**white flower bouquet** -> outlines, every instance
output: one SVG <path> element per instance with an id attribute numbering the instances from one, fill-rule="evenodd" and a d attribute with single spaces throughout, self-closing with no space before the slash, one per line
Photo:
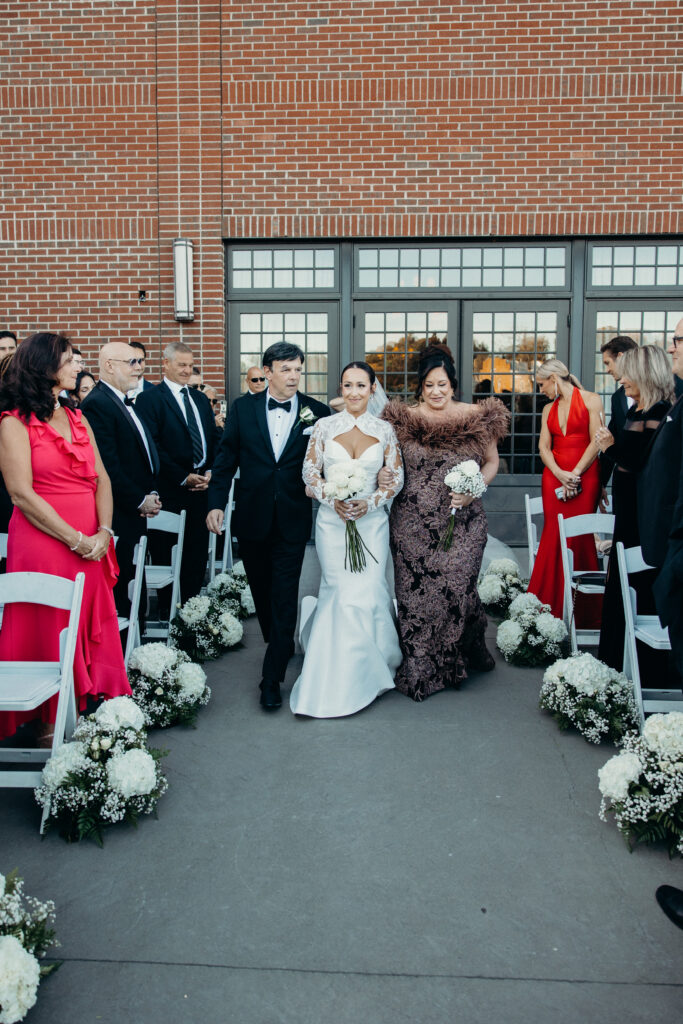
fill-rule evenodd
<path id="1" fill-rule="evenodd" d="M 444 482 L 451 493 L 470 495 L 474 498 L 479 498 L 486 492 L 487 488 L 478 463 L 473 458 L 461 462 L 452 467 L 445 476 Z M 451 549 L 454 530 L 454 520 L 457 509 L 451 508 L 447 527 L 440 539 L 438 549 L 444 551 Z"/>
<path id="2" fill-rule="evenodd" d="M 568 633 L 563 621 L 552 616 L 549 605 L 542 604 L 536 596 L 530 593 L 522 593 L 512 601 L 508 610 L 509 618 L 502 622 L 498 628 L 496 642 L 506 661 L 520 665 L 534 666 L 543 664 L 564 654 Z"/>
<path id="3" fill-rule="evenodd" d="M 135 701 L 143 712 L 146 728 L 163 728 L 179 724 L 194 725 L 199 709 L 207 704 L 212 693 L 206 682 L 206 675 L 200 665 L 192 663 L 185 652 L 161 643 L 152 643 L 137 647 L 132 653 L 129 661 L 128 676 Z"/>
<path id="4" fill-rule="evenodd" d="M 242 640 L 243 628 L 236 614 L 214 601 L 208 596 L 197 596 L 191 598 L 180 607 L 171 624 L 170 634 L 173 645 L 187 654 L 193 662 L 201 663 L 219 657 L 224 651 L 237 645 Z"/>
<path id="5" fill-rule="evenodd" d="M 480 577 L 478 584 L 478 596 L 489 614 L 496 616 L 502 616 L 507 613 L 510 603 L 520 594 L 526 592 L 527 582 L 521 578 L 518 565 L 513 559 L 503 558 L 491 561 L 485 571 Z"/>
<path id="6" fill-rule="evenodd" d="M 355 497 L 367 488 L 367 480 L 365 472 L 356 460 L 349 460 L 330 466 L 323 486 L 324 497 L 345 501 Z M 366 567 L 366 551 L 376 563 L 376 558 L 368 549 L 360 534 L 354 521 L 348 519 L 346 523 L 344 567 L 355 573 L 361 573 Z"/>
<path id="7" fill-rule="evenodd" d="M 638 715 L 633 695 L 633 687 L 625 675 L 609 667 L 589 653 L 582 653 L 556 662 L 545 671 L 538 705 L 551 713 L 562 730 L 574 727 L 590 742 L 599 743 L 604 739 L 616 743 L 622 740 L 626 733 L 638 728 Z"/>
<path id="8" fill-rule="evenodd" d="M 118 697 L 102 703 L 95 713 L 79 720 L 71 741 L 61 746 L 45 765 L 42 774 L 42 782 L 36 791 L 36 799 L 41 806 L 48 808 L 48 823 L 55 822 L 62 836 L 70 842 L 90 837 L 101 846 L 103 842 L 102 830 L 105 826 L 122 821 L 136 824 L 139 816 L 153 812 L 159 799 L 167 789 L 167 781 L 159 768 L 164 752 L 146 747 L 145 715 L 131 697 Z"/>
<path id="9" fill-rule="evenodd" d="M 27 1012 L 36 1003 L 39 981 L 60 967 L 58 962 L 41 966 L 38 961 L 44 956 L 50 946 L 57 945 L 53 926 L 55 918 L 55 906 L 52 901 L 44 902 L 24 895 L 22 881 L 15 870 L 6 876 L 0 875 L 0 1022 L 9 1024 L 23 1020 Z"/>
<path id="10" fill-rule="evenodd" d="M 666 714 L 655 714 L 647 719 L 642 734 L 630 733 L 625 737 L 622 752 L 611 758 L 598 772 L 601 795 L 600 819 L 606 820 L 609 812 L 613 813 L 616 823 L 630 850 L 639 843 L 653 844 L 661 842 L 665 844 L 671 857 L 675 854 L 683 855 L 683 712 L 670 712 Z"/>
<path id="11" fill-rule="evenodd" d="M 252 595 L 245 574 L 237 575 L 231 573 L 218 573 L 208 585 L 207 593 L 212 603 L 220 606 L 222 611 L 228 611 L 239 618 L 245 618 L 254 613 L 255 609 Z"/>

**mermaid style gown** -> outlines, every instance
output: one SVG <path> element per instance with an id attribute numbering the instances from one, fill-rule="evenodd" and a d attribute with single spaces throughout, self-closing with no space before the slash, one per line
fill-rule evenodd
<path id="1" fill-rule="evenodd" d="M 369 705 L 380 694 L 395 687 L 393 678 L 401 659 L 392 601 L 385 576 L 389 554 L 389 525 L 385 505 L 401 488 L 403 481 L 401 458 L 393 430 L 388 424 L 366 412 L 355 420 L 347 411 L 319 421 L 310 440 L 303 470 L 304 480 L 321 503 L 316 520 L 315 542 L 322 573 L 316 609 L 301 634 L 305 657 L 301 673 L 292 690 L 289 704 L 293 713 L 318 718 L 330 718 L 350 715 Z M 366 569 L 360 574 L 344 568 L 346 523 L 335 512 L 332 500 L 324 497 L 322 487 L 325 475 L 332 465 L 351 461 L 351 455 L 334 437 L 351 430 L 356 425 L 363 433 L 379 440 L 358 456 L 367 477 L 366 489 L 356 497 L 368 500 L 368 513 L 355 521 L 359 533 L 377 562 L 366 552 Z M 377 474 L 385 463 L 393 470 L 394 482 L 388 491 L 377 490 Z"/>

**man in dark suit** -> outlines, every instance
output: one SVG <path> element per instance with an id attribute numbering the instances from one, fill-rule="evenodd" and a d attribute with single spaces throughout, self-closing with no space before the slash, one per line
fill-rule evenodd
<path id="1" fill-rule="evenodd" d="M 294 648 L 299 579 L 306 545 L 311 533 L 312 509 L 302 478 L 302 466 L 312 425 L 317 419 L 330 415 L 330 408 L 298 391 L 304 356 L 297 346 L 282 341 L 271 346 L 262 357 L 268 388 L 260 394 L 243 396 L 234 402 L 224 430 L 209 489 L 209 513 L 206 524 L 213 533 L 220 533 L 231 482 L 239 467 L 240 488 L 231 527 L 237 537 L 263 636 L 268 645 L 262 667 L 261 704 L 266 711 L 281 707 L 280 686 Z"/>
<path id="2" fill-rule="evenodd" d="M 620 358 L 624 352 L 638 347 L 636 342 L 628 336 L 616 336 L 601 346 L 602 361 L 606 371 L 618 384 L 621 376 L 619 368 Z M 627 397 L 621 384 L 613 394 L 611 400 L 611 414 L 608 428 L 613 437 L 617 437 L 624 427 L 629 406 L 633 401 Z M 600 454 L 600 476 L 602 487 L 600 506 L 602 511 L 605 511 L 607 496 L 607 487 L 614 468 L 614 463 L 611 446 L 607 451 Z"/>
<path id="3" fill-rule="evenodd" d="M 111 482 L 114 504 L 113 528 L 118 538 L 116 552 L 120 573 L 114 592 L 118 615 L 127 615 L 130 607 L 128 585 L 134 574 L 133 556 L 135 546 L 147 529 L 147 519 L 156 516 L 161 508 L 156 477 L 159 470 L 159 459 L 156 447 L 127 397 L 128 390 L 136 385 L 140 370 L 138 351 L 125 343 L 117 342 L 103 345 L 99 354 L 99 382 L 83 401 L 82 411 L 93 430 L 99 451 Z"/>
<path id="4" fill-rule="evenodd" d="M 638 479 L 638 506 L 639 528 L 644 559 L 650 564 L 660 569 L 653 588 L 657 610 L 662 624 L 668 626 L 673 658 L 678 673 L 683 677 L 683 398 L 679 397 L 655 433 L 646 464 Z M 672 357 L 674 373 L 683 380 L 683 319 L 677 323 L 668 350 Z"/>
<path id="5" fill-rule="evenodd" d="M 173 342 L 166 347 L 163 356 L 163 381 L 157 386 L 142 392 L 136 400 L 135 410 L 147 427 L 159 452 L 160 463 L 159 488 L 165 510 L 177 513 L 185 508 L 186 520 L 180 582 L 182 602 L 198 594 L 203 584 L 208 557 L 207 492 L 220 431 L 216 427 L 211 403 L 203 393 L 188 386 L 193 367 L 192 349 L 182 342 Z M 165 614 L 164 598 L 170 600 L 170 594 L 159 595 L 161 612 Z"/>
<path id="6" fill-rule="evenodd" d="M 135 386 L 128 392 L 128 396 L 134 403 L 140 393 L 155 386 L 144 376 L 146 368 L 146 348 L 141 342 L 133 341 L 129 343 L 136 351 L 135 355 L 141 359 L 140 369 L 141 371 L 139 378 Z"/>

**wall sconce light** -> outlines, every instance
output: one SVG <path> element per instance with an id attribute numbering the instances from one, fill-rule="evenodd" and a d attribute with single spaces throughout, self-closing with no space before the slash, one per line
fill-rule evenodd
<path id="1" fill-rule="evenodd" d="M 174 240 L 173 245 L 174 287 L 174 315 L 176 320 L 183 321 L 192 321 L 194 317 L 193 284 L 193 244 L 191 240 L 179 238 Z"/>

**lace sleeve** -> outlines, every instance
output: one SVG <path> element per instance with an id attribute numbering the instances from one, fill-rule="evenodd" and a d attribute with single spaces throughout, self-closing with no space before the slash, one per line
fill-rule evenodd
<path id="1" fill-rule="evenodd" d="M 378 489 L 367 499 L 369 508 L 378 508 L 394 498 L 398 492 L 402 489 L 404 481 L 404 474 L 402 458 L 395 433 L 392 427 L 390 431 L 389 438 L 384 448 L 384 465 L 391 471 L 393 479 L 388 489 Z"/>
<path id="2" fill-rule="evenodd" d="M 334 499 L 326 498 L 323 493 L 323 462 L 324 444 L 321 420 L 314 428 L 310 437 L 302 469 L 302 475 L 304 482 L 311 490 L 319 502 L 324 503 L 334 508 Z"/>

